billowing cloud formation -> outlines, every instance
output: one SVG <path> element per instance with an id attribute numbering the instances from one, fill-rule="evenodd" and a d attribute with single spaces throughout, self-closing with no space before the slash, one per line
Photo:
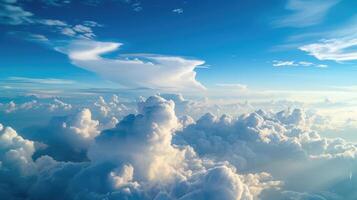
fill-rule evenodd
<path id="1" fill-rule="evenodd" d="M 280 181 L 274 181 L 270 175 L 264 172 L 240 175 L 233 166 L 226 162 L 217 162 L 207 158 L 201 159 L 190 146 L 173 144 L 172 139 L 175 135 L 175 131 L 181 127 L 174 111 L 175 104 L 160 97 L 154 96 L 139 104 L 139 115 L 129 115 L 120 122 L 115 128 L 104 131 L 94 139 L 92 145 L 89 146 L 88 161 L 74 163 L 55 160 L 51 157 L 45 155 L 33 160 L 36 143 L 19 136 L 14 130 L 1 126 L 0 133 L 0 156 L 1 160 L 0 173 L 2 183 L 0 187 L 0 194 L 8 199 L 145 199 L 179 199 L 183 200 L 212 199 L 225 199 L 229 200 L 248 199 L 256 199 L 262 191 L 280 187 Z M 98 124 L 90 119 L 90 114 L 88 110 L 84 110 L 72 118 L 65 127 L 74 133 L 67 135 L 75 140 L 76 136 L 94 136 L 97 132 L 88 133 Z"/>
<path id="2" fill-rule="evenodd" d="M 93 120 L 91 112 L 89 109 L 84 109 L 74 115 L 67 117 L 54 117 L 48 125 L 44 127 L 34 127 L 29 129 L 25 131 L 25 135 L 29 138 L 40 142 L 45 144 L 47 147 L 37 152 L 38 155 L 49 155 L 58 160 L 73 161 L 80 161 L 87 160 L 86 155 L 87 150 L 89 146 L 92 142 L 94 138 L 99 134 L 99 123 L 97 120 Z"/>
<path id="3" fill-rule="evenodd" d="M 310 128 L 315 126 L 318 119 L 300 109 L 290 109 L 275 113 L 260 110 L 235 117 L 224 115 L 220 117 L 208 113 L 196 120 L 183 114 L 189 110 L 198 106 L 176 94 L 164 94 L 165 99 L 159 96 L 153 96 L 138 103 L 137 114 L 130 114 L 104 131 L 104 125 L 91 114 L 96 113 L 96 117 L 113 116 L 113 113 L 126 112 L 115 95 L 107 101 L 101 96 L 90 109 L 83 108 L 67 116 L 53 118 L 48 125 L 25 130 L 20 134 L 9 127 L 0 126 L 0 194 L 7 199 L 168 199 L 174 200 L 229 199 L 356 199 L 354 191 L 357 181 L 354 176 L 357 168 L 356 156 L 357 146 L 338 138 L 326 138 Z M 14 113 L 20 111 L 16 103 Z"/>
<path id="4" fill-rule="evenodd" d="M 32 156 L 35 151 L 35 146 L 33 141 L 26 140 L 17 134 L 17 132 L 10 127 L 5 127 L 0 123 L 0 181 L 1 179 L 0 193 L 1 197 L 7 199 L 15 199 L 12 193 L 22 193 L 24 188 L 29 187 L 29 182 L 35 172 L 35 165 L 32 160 Z"/>
<path id="5" fill-rule="evenodd" d="M 189 126 L 177 134 L 176 142 L 192 146 L 200 156 L 212 158 L 223 161 L 228 161 L 235 166 L 242 172 L 261 171 L 266 171 L 276 178 L 283 181 L 285 190 L 293 190 L 307 192 L 311 192 L 307 194 L 297 192 L 293 194 L 285 192 L 273 195 L 264 193 L 266 199 L 284 199 L 296 196 L 297 199 L 311 197 L 315 195 L 328 199 L 335 197 L 338 199 L 351 199 L 356 198 L 354 192 L 337 189 L 332 191 L 330 188 L 338 188 L 339 184 L 350 187 L 355 184 L 350 175 L 355 172 L 357 164 L 355 159 L 357 151 L 355 144 L 348 143 L 341 139 L 330 139 L 322 137 L 316 132 L 310 129 L 310 120 L 302 110 L 296 109 L 295 110 L 276 113 L 268 113 L 261 110 L 247 115 L 243 115 L 237 119 L 224 115 L 220 119 L 211 114 L 207 114 L 200 118 L 196 123 Z M 306 177 L 302 179 L 299 177 Z"/>
<path id="6" fill-rule="evenodd" d="M 157 89 L 157 88 L 169 90 L 180 90 L 184 89 L 188 90 L 193 89 L 205 89 L 196 79 L 196 73 L 194 70 L 197 66 L 201 65 L 205 62 L 198 60 L 191 60 L 179 57 L 156 55 L 145 55 L 129 56 L 121 58 L 107 58 L 100 56 L 118 49 L 122 45 L 119 43 L 91 41 L 76 41 L 68 47 L 68 49 L 59 48 L 59 50 L 66 53 L 75 65 L 87 70 L 94 72 L 106 79 L 119 83 L 127 87 L 146 87 Z"/>

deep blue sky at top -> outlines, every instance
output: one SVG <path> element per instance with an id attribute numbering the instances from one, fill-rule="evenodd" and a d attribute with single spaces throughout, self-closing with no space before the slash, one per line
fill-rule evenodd
<path id="1" fill-rule="evenodd" d="M 199 81 L 208 86 L 220 83 L 242 83 L 254 88 L 277 89 L 286 89 L 291 88 L 298 89 L 321 88 L 338 85 L 343 86 L 357 84 L 357 72 L 353 60 L 341 63 L 330 60 L 319 60 L 298 49 L 299 45 L 307 44 L 318 41 L 327 37 L 320 33 L 330 32 L 347 26 L 353 21 L 357 6 L 357 1 L 351 0 L 341 1 L 329 9 L 325 16 L 316 24 L 302 27 L 280 26 L 273 25 L 275 21 L 290 15 L 293 11 L 286 9 L 287 0 L 228 0 L 224 1 L 178 0 L 144 0 L 140 2 L 141 11 L 134 11 L 134 2 L 113 1 L 91 2 L 75 1 L 59 6 L 52 6 L 45 4 L 41 1 L 18 1 L 20 6 L 40 18 L 56 19 L 73 24 L 86 20 L 95 21 L 103 26 L 93 28 L 96 35 L 95 40 L 102 41 L 120 42 L 124 44 L 117 53 L 143 53 L 173 55 L 196 58 L 206 61 L 207 69 L 196 69 Z M 9 77 L 53 78 L 87 81 L 97 80 L 96 75 L 72 65 L 66 55 L 60 53 L 41 43 L 25 40 L 12 32 L 28 32 L 39 34 L 46 32 L 48 38 L 59 40 L 68 40 L 36 25 L 14 25 L 0 24 L 0 78 L 5 79 Z M 273 67 L 273 60 L 283 61 L 308 62 L 327 65 L 327 68 L 294 66 L 286 67 Z M 181 9 L 183 13 L 172 12 L 176 9 Z M 295 36 L 301 39 L 290 39 Z"/>

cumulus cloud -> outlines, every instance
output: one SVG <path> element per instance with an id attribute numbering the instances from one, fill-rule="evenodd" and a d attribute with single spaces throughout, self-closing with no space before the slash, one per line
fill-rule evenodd
<path id="1" fill-rule="evenodd" d="M 24 102 L 19 103 L 15 103 L 14 101 L 7 102 L 9 103 L 0 104 L 0 112 L 4 112 L 8 114 L 17 112 L 21 114 L 24 114 L 24 112 L 28 112 L 33 114 L 35 112 L 49 112 L 64 111 L 68 111 L 72 109 L 72 105 L 61 100 L 57 98 L 54 98 L 49 101 L 45 103 L 43 102 L 39 102 L 37 98 Z"/>
<path id="2" fill-rule="evenodd" d="M 320 23 L 324 18 L 330 9 L 340 1 L 338 0 L 288 0 L 286 5 L 286 9 L 292 12 L 292 14 L 285 16 L 281 19 L 274 21 L 273 25 L 280 27 L 305 27 L 314 25 Z"/>
<path id="3" fill-rule="evenodd" d="M 32 178 L 35 172 L 35 164 L 33 163 L 32 156 L 35 151 L 35 146 L 33 141 L 27 140 L 20 136 L 18 134 L 15 130 L 10 127 L 5 127 L 0 123 L 0 176 L 1 180 L 0 193 L 3 197 L 7 197 L 7 199 L 16 199 L 14 195 L 17 193 L 22 193 L 30 184 L 29 182 Z"/>
<path id="4" fill-rule="evenodd" d="M 303 199 L 318 198 L 355 199 L 354 189 L 345 190 L 342 188 L 354 188 L 356 181 L 354 175 L 357 164 L 356 159 L 357 146 L 338 138 L 327 138 L 312 129 L 317 122 L 314 116 L 301 109 L 290 109 L 277 112 L 259 110 L 234 117 L 226 115 L 219 117 L 209 113 L 196 120 L 186 115 L 178 116 L 178 107 L 191 106 L 191 101 L 184 99 L 182 95 L 163 94 L 159 96 L 153 96 L 138 102 L 137 113 L 128 115 L 120 120 L 116 119 L 116 125 L 105 129 L 101 122 L 95 119 L 90 109 L 82 109 L 71 115 L 53 118 L 51 122 L 44 127 L 23 130 L 21 134 L 9 127 L 0 126 L 0 175 L 2 182 L 0 186 L 0 194 L 10 199 L 17 197 L 31 199 L 173 199 L 181 200 L 194 199 Z M 109 118 L 114 110 L 120 107 L 119 97 L 113 96 L 109 98 L 99 97 L 92 109 L 98 108 L 98 116 L 102 115 L 99 111 L 102 106 Z"/>
<path id="5" fill-rule="evenodd" d="M 37 126 L 29 128 L 24 130 L 26 137 L 39 142 L 44 143 L 46 147 L 37 152 L 37 156 L 42 155 L 49 155 L 54 158 L 58 160 L 73 161 L 82 161 L 87 159 L 86 154 L 87 150 L 95 137 L 99 134 L 99 121 L 92 119 L 91 111 L 88 109 L 84 109 L 74 115 L 66 117 L 54 117 L 47 126 L 43 127 L 42 126 L 38 127 Z"/>
<path id="6" fill-rule="evenodd" d="M 22 197 L 29 199 L 136 199 L 179 199 L 183 200 L 194 199 L 256 199 L 264 191 L 274 188 L 279 188 L 280 182 L 275 180 L 267 173 L 260 173 L 238 174 L 236 168 L 226 162 L 216 162 L 212 160 L 199 158 L 190 146 L 173 144 L 172 138 L 175 136 L 175 132 L 180 126 L 174 110 L 175 105 L 173 101 L 166 100 L 158 96 L 154 96 L 139 104 L 139 115 L 129 115 L 117 124 L 115 128 L 104 131 L 94 139 L 94 143 L 89 148 L 88 161 L 75 163 L 71 162 L 57 161 L 51 157 L 45 155 L 33 160 L 32 158 L 35 152 L 34 142 L 24 139 L 13 130 L 9 128 L 4 129 L 1 125 L 0 149 L 2 161 L 0 171 L 3 172 L 3 166 L 7 167 L 5 171 L 13 176 L 3 176 L 0 193 L 9 198 Z M 76 134 L 83 137 L 92 134 L 81 134 L 87 132 L 96 125 L 88 116 L 88 111 L 81 111 L 66 127 L 75 132 L 70 137 L 75 141 Z M 15 160 L 20 156 L 22 161 L 13 166 L 3 161 L 3 152 L 13 152 L 10 157 Z M 33 169 L 30 174 L 19 174 L 14 170 L 26 163 L 26 170 Z M 11 183 L 16 183 L 21 180 L 22 186 L 10 187 Z M 46 137 L 44 132 L 41 136 Z"/>
<path id="7" fill-rule="evenodd" d="M 128 87 L 144 87 L 157 89 L 157 88 L 169 90 L 198 89 L 204 89 L 204 86 L 196 80 L 196 73 L 194 70 L 197 66 L 201 65 L 205 62 L 198 60 L 191 60 L 179 57 L 156 55 L 125 56 L 122 58 L 106 58 L 101 55 L 117 50 L 122 44 L 120 43 L 107 42 L 89 41 L 75 41 L 67 48 L 58 48 L 58 50 L 67 53 L 74 65 L 96 73 L 104 78 L 118 83 Z"/>
<path id="8" fill-rule="evenodd" d="M 145 187 L 153 189 L 159 185 L 167 185 L 163 188 L 172 188 L 168 190 L 165 189 L 148 198 L 159 199 L 202 199 L 252 199 L 257 196 L 263 188 L 261 181 L 266 183 L 268 188 L 278 186 L 279 182 L 272 181 L 271 178 L 264 179 L 267 175 L 262 174 L 252 175 L 248 178 L 237 174 L 235 169 L 230 166 L 225 164 L 211 167 L 197 157 L 190 147 L 173 145 L 172 141 L 175 131 L 179 126 L 177 118 L 174 111 L 174 102 L 166 100 L 157 96 L 148 98 L 146 101 L 139 104 L 139 115 L 130 115 L 125 118 L 113 129 L 107 130 L 95 139 L 95 143 L 89 151 L 89 158 L 98 165 L 109 162 L 115 165 L 121 164 L 122 168 L 116 169 L 112 172 L 110 176 L 116 187 L 126 187 L 128 192 L 132 194 L 139 188 Z M 253 184 L 257 189 L 252 190 Z M 221 183 L 217 185 L 217 180 Z M 251 178 L 252 181 L 247 181 Z"/>
<path id="9" fill-rule="evenodd" d="M 337 187 L 342 182 L 348 185 L 349 178 L 348 174 L 353 171 L 355 166 L 356 146 L 341 139 L 330 139 L 322 137 L 316 132 L 311 130 L 312 119 L 308 118 L 303 110 L 295 109 L 295 110 L 272 113 L 260 110 L 253 113 L 234 118 L 224 115 L 219 118 L 211 114 L 206 114 L 197 121 L 176 134 L 175 142 L 192 146 L 197 153 L 201 156 L 215 159 L 223 161 L 227 160 L 242 172 L 259 171 L 265 171 L 284 182 L 284 188 L 288 190 L 303 191 L 310 191 L 313 193 L 305 194 L 295 193 L 303 196 L 310 196 L 321 191 L 327 192 L 319 195 L 327 199 L 332 195 L 344 197 L 354 195 L 352 192 L 348 194 L 330 191 L 330 187 Z M 305 176 L 304 181 L 299 181 L 299 176 Z M 276 199 L 280 194 L 274 197 L 265 197 L 268 199 Z"/>

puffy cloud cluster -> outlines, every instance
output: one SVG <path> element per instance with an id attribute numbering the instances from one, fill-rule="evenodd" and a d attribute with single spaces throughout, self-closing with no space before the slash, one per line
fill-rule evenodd
<path id="1" fill-rule="evenodd" d="M 101 129 L 106 129 L 115 127 L 115 126 L 119 121 L 117 120 L 128 114 L 132 111 L 135 110 L 128 107 L 119 101 L 119 97 L 116 95 L 112 95 L 109 101 L 106 101 L 103 96 L 99 96 L 97 101 L 95 101 L 93 107 L 91 108 L 94 112 L 94 116 L 100 120 L 101 122 Z"/>
<path id="2" fill-rule="evenodd" d="M 114 120 L 110 126 L 103 121 L 130 111 L 125 105 L 120 103 L 116 95 L 107 100 L 100 96 L 90 109 L 83 107 L 65 117 L 55 117 L 45 126 L 36 126 L 23 130 L 21 135 L 9 127 L 0 126 L 0 195 L 8 199 L 176 199 L 183 200 L 194 199 L 356 199 L 354 191 L 357 180 L 353 177 L 357 167 L 356 156 L 357 146 L 338 138 L 325 138 L 313 129 L 321 119 L 301 109 L 290 109 L 278 112 L 260 110 L 235 117 L 224 115 L 220 117 L 208 113 L 196 120 L 186 115 L 190 108 L 199 108 L 199 104 L 186 100 L 180 95 L 165 94 L 151 97 L 138 103 L 137 114 L 130 114 L 120 120 Z M 15 113 L 22 109 L 37 107 L 36 103 L 28 107 L 21 103 L 16 103 L 15 110 L 7 114 Z M 59 102 L 54 100 L 59 105 L 67 105 Z"/>
<path id="3" fill-rule="evenodd" d="M 54 116 L 67 115 L 73 112 L 74 110 L 72 105 L 58 98 L 52 98 L 44 100 L 31 96 L 29 97 L 22 97 L 16 100 L 12 100 L 8 102 L 0 103 L 0 120 L 4 123 L 8 124 L 17 129 L 21 129 L 29 126 L 43 124 L 47 123 L 50 118 Z"/>
<path id="4" fill-rule="evenodd" d="M 35 151 L 35 146 L 33 141 L 27 140 L 18 135 L 16 131 L 9 127 L 5 127 L 0 123 L 0 181 L 1 179 L 0 193 L 1 197 L 7 199 L 14 199 L 11 193 L 17 193 L 21 194 L 25 188 L 29 187 L 29 182 L 35 172 L 35 165 L 33 161 L 31 156 Z"/>
<path id="5" fill-rule="evenodd" d="M 276 113 L 265 112 L 261 110 L 235 118 L 225 115 L 219 118 L 211 114 L 207 114 L 200 118 L 195 124 L 191 124 L 181 131 L 176 134 L 175 142 L 179 144 L 184 144 L 192 146 L 195 151 L 202 157 L 213 159 L 220 161 L 228 161 L 236 167 L 242 172 L 258 172 L 262 171 L 270 173 L 273 177 L 284 182 L 284 192 L 272 195 L 267 193 L 263 194 L 264 199 L 286 199 L 294 196 L 298 199 L 311 199 L 313 195 L 318 195 L 322 199 L 349 199 L 357 198 L 353 191 L 342 191 L 339 187 L 340 184 L 351 187 L 355 184 L 355 180 L 351 176 L 355 171 L 357 164 L 355 159 L 357 150 L 356 145 L 338 138 L 332 139 L 325 138 L 309 128 L 311 120 L 302 110 L 296 109 L 291 111 L 284 111 Z M 287 195 L 289 190 L 295 191 L 294 195 Z"/>
<path id="6" fill-rule="evenodd" d="M 0 104 L 0 112 L 11 113 L 17 111 L 32 110 L 38 110 L 42 109 L 42 111 L 46 110 L 52 112 L 59 110 L 70 110 L 72 109 L 72 105 L 64 102 L 57 98 L 52 98 L 49 102 L 43 103 L 37 102 L 39 101 L 35 98 L 34 98 L 30 100 L 22 103 L 18 103 L 18 104 L 13 101 L 11 101 L 7 103 Z"/>
<path id="7" fill-rule="evenodd" d="M 32 140 L 25 139 L 10 128 L 5 128 L 1 126 L 0 151 L 1 164 L 0 171 L 2 177 L 1 194 L 9 199 L 179 199 L 183 200 L 204 199 L 257 199 L 261 192 L 279 188 L 280 182 L 273 179 L 269 174 L 264 172 L 239 174 L 235 167 L 227 162 L 218 162 L 213 159 L 199 157 L 191 146 L 173 144 L 173 138 L 182 126 L 175 113 L 175 105 L 173 101 L 154 96 L 139 104 L 138 115 L 129 115 L 119 122 L 114 128 L 98 132 L 98 122 L 92 119 L 90 110 L 83 110 L 76 115 L 54 119 L 55 122 L 50 123 L 47 131 L 38 132 L 37 137 L 24 134 Z M 74 152 L 67 152 L 67 157 L 60 161 L 55 157 L 59 157 L 67 149 L 75 147 L 80 148 L 83 143 L 88 150 L 88 159 L 71 163 L 69 155 Z M 42 150 L 52 148 L 53 152 Z M 59 144 L 64 146 L 53 147 Z M 35 141 L 40 141 L 46 145 Z M 23 173 L 18 173 L 19 169 Z"/>
<path id="8" fill-rule="evenodd" d="M 131 101 L 123 103 L 116 94 L 109 97 L 109 98 L 101 96 L 86 99 L 80 98 L 79 99 L 67 97 L 63 98 L 57 97 L 45 98 L 41 98 L 34 96 L 23 96 L 13 99 L 6 99 L 2 101 L 0 99 L 0 121 L 18 130 L 24 129 L 30 126 L 46 125 L 53 117 L 62 116 L 74 115 L 86 108 L 90 109 L 93 119 L 99 120 L 99 130 L 113 128 L 118 122 L 122 118 L 127 114 L 136 112 L 136 103 Z"/>
<path id="9" fill-rule="evenodd" d="M 44 148 L 40 149 L 35 156 L 44 155 L 49 155 L 58 160 L 71 161 L 80 161 L 87 160 L 86 152 L 95 137 L 100 133 L 99 128 L 99 121 L 92 119 L 92 115 L 90 109 L 84 109 L 77 113 L 77 114 L 65 117 L 55 117 L 51 120 L 47 126 L 35 126 L 24 130 L 24 134 L 28 138 L 45 144 Z"/>

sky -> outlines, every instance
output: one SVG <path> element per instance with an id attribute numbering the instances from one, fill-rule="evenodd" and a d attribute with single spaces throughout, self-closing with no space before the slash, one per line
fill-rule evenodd
<path id="1" fill-rule="evenodd" d="M 72 84 L 73 88 L 111 87 L 128 89 L 149 88 L 158 91 L 175 91 L 186 93 L 194 89 L 202 95 L 227 95 L 224 89 L 231 88 L 242 88 L 261 91 L 272 90 L 293 90 L 297 91 L 314 90 L 323 91 L 356 86 L 356 54 L 354 50 L 356 43 L 355 27 L 356 19 L 355 10 L 356 2 L 351 0 L 306 1 L 302 0 L 242 1 L 237 0 L 221 2 L 213 1 L 128 1 L 124 0 L 92 1 L 5 1 L 1 2 L 0 28 L 1 84 L 4 88 L 15 82 L 13 78 L 38 79 L 60 79 Z M 123 62 L 119 64 L 115 60 L 136 60 L 144 62 L 160 62 L 155 58 L 150 57 L 168 57 L 200 61 L 191 65 L 186 63 L 181 70 L 176 71 L 167 67 L 155 71 L 137 63 L 135 69 Z M 98 46 L 110 47 L 99 52 L 100 59 L 87 58 L 86 63 L 70 56 L 71 52 L 76 50 L 87 51 Z M 177 74 L 186 70 L 189 77 L 182 78 Z M 112 42 L 119 46 L 110 48 Z M 172 66 L 180 63 L 166 64 Z M 109 67 L 108 62 L 113 62 Z"/>
<path id="2" fill-rule="evenodd" d="M 345 0 L 136 0 L 0 0 L 0 198 L 12 200 L 104 200 L 357 200 L 357 65 L 357 0 Z"/>

